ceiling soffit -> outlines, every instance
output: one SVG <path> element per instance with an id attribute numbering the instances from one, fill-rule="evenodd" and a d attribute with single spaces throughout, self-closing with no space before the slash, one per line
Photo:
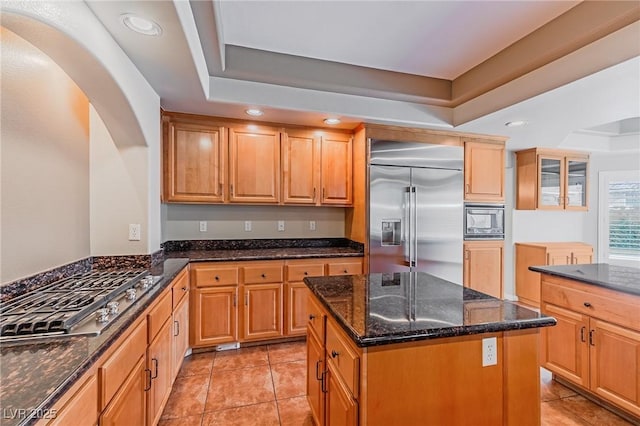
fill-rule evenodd
<path id="1" fill-rule="evenodd" d="M 202 45 L 209 73 L 213 77 L 257 82 L 292 87 L 449 107 L 456 107 L 540 68 L 635 22 L 640 20 L 640 3 L 625 1 L 588 1 L 579 4 L 550 22 L 453 80 L 448 80 L 358 66 L 223 44 L 220 11 L 215 2 L 191 2 L 197 29 Z M 593 57 L 589 72 L 601 70 L 627 59 L 640 55 L 640 43 L 632 40 L 614 55 L 600 55 Z M 538 94 L 559 86 L 551 80 L 540 88 Z M 577 68 L 571 71 L 574 80 L 585 76 L 585 69 Z M 212 28 L 211 22 L 217 22 L 216 28 Z"/>

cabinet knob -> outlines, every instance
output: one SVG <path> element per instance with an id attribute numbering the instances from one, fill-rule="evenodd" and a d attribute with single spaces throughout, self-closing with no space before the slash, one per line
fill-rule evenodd
<path id="1" fill-rule="evenodd" d="M 304 274 L 306 277 L 308 274 L 308 272 L 305 271 Z"/>
<path id="2" fill-rule="evenodd" d="M 338 352 L 334 350 L 332 350 L 331 354 L 332 358 L 337 358 L 335 357 L 339 356 L 339 352 Z"/>
<path id="3" fill-rule="evenodd" d="M 214 279 L 217 281 L 219 281 L 219 276 L 215 276 Z"/>
<path id="4" fill-rule="evenodd" d="M 262 278 L 266 278 L 266 276 L 264 273 L 262 274 L 261 275 Z"/>
<path id="5" fill-rule="evenodd" d="M 185 287 L 183 287 L 181 288 L 183 292 L 186 292 L 187 290 L 187 288 Z"/>
<path id="6" fill-rule="evenodd" d="M 590 307 L 592 306 L 591 303 L 587 302 L 585 302 L 582 304 L 586 307 Z"/>
<path id="7" fill-rule="evenodd" d="M 348 272 L 348 270 L 346 269 L 343 271 L 346 275 Z"/>
<path id="8" fill-rule="evenodd" d="M 311 314 L 309 316 L 309 320 L 311 320 L 311 321 L 315 319 L 316 317 L 315 315 Z"/>

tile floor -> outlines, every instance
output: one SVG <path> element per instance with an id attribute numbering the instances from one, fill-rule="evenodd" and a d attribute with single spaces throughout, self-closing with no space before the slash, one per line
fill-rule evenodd
<path id="1" fill-rule="evenodd" d="M 305 341 L 243 348 L 229 351 L 194 354 L 185 359 L 161 419 L 159 426 L 313 426 L 306 398 L 306 352 Z M 631 425 L 626 421 L 552 380 L 550 373 L 542 368 L 541 381 L 541 400 L 542 426 L 608 426 Z"/>

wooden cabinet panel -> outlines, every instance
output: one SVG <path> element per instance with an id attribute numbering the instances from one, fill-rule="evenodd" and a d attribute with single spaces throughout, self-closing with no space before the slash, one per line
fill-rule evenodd
<path id="1" fill-rule="evenodd" d="M 324 400 L 323 382 L 325 373 L 325 356 L 324 345 L 319 342 L 313 333 L 310 333 L 307 338 L 307 398 L 315 424 L 320 425 L 324 425 L 324 411 L 325 407 Z"/>
<path id="2" fill-rule="evenodd" d="M 148 392 L 147 405 L 147 425 L 152 426 L 158 423 L 164 407 L 171 391 L 173 366 L 172 334 L 173 324 L 171 321 L 166 321 L 155 338 L 149 345 L 147 351 L 147 367 L 151 372 L 151 387 Z"/>
<path id="3" fill-rule="evenodd" d="M 587 316 L 544 302 L 542 308 L 543 313 L 556 318 L 557 322 L 556 326 L 542 329 L 542 349 L 541 362 L 544 367 L 581 386 L 589 386 L 589 367 L 588 348 L 589 321 Z"/>
<path id="4" fill-rule="evenodd" d="M 491 143 L 486 143 L 475 141 L 464 141 L 464 167 L 465 195 L 464 199 L 467 201 L 484 201 L 491 202 L 504 201 L 505 144 Z"/>
<path id="5" fill-rule="evenodd" d="M 325 338 L 325 334 L 326 316 L 323 309 L 316 300 L 310 291 L 307 296 L 309 296 L 307 304 L 309 312 L 308 319 L 308 326 L 310 331 L 314 333 L 318 341 L 322 342 L 324 347 Z"/>
<path id="6" fill-rule="evenodd" d="M 351 275 L 362 274 L 362 259 L 358 258 L 353 260 L 345 261 L 347 260 L 338 260 L 332 261 L 327 264 L 327 271 L 326 275 L 332 276 L 339 275 Z"/>
<path id="7" fill-rule="evenodd" d="M 97 424 L 99 414 L 98 407 L 98 384 L 97 375 L 93 373 L 85 382 L 82 386 L 71 398 L 64 406 L 61 410 L 57 411 L 55 418 L 47 425 L 56 426 L 63 426 L 72 424 L 79 426 L 89 426 Z"/>
<path id="8" fill-rule="evenodd" d="M 165 124 L 169 127 L 168 134 L 164 144 L 165 165 L 164 170 L 164 196 L 166 201 L 179 202 L 195 202 L 218 203 L 224 201 L 224 180 L 226 164 L 226 135 L 224 127 L 208 126 L 175 122 Z"/>
<path id="9" fill-rule="evenodd" d="M 358 423 L 358 406 L 337 376 L 333 364 L 329 360 L 327 372 L 325 376 L 327 392 L 326 401 L 325 426 L 356 426 Z"/>
<path id="10" fill-rule="evenodd" d="M 308 313 L 307 302 L 309 291 L 305 284 L 302 282 L 285 283 L 285 311 L 286 317 L 285 334 L 289 336 L 298 335 L 304 335 L 306 332 L 306 328 L 308 320 Z"/>
<path id="11" fill-rule="evenodd" d="M 192 346 L 202 346 L 215 345 L 223 343 L 238 341 L 237 324 L 237 287 L 213 287 L 198 289 L 192 292 L 193 299 L 190 325 Z"/>
<path id="12" fill-rule="evenodd" d="M 327 205 L 349 205 L 353 204 L 352 189 L 352 137 L 348 135 L 323 135 L 321 143 L 321 203 Z"/>
<path id="13" fill-rule="evenodd" d="M 466 241 L 464 244 L 464 267 L 463 276 L 464 286 L 492 296 L 498 298 L 503 298 L 503 251 L 504 243 L 501 241 Z"/>
<path id="14" fill-rule="evenodd" d="M 189 347 L 189 300 L 185 297 L 175 309 L 173 315 L 173 344 L 172 379 L 174 381 L 182 365 L 186 353 Z"/>
<path id="15" fill-rule="evenodd" d="M 99 369 L 101 391 L 100 396 L 101 400 L 100 407 L 101 411 L 108 404 L 118 390 L 123 384 L 131 371 L 132 366 L 135 366 L 138 359 L 143 358 L 147 347 L 147 323 L 146 320 L 139 323 L 122 342 L 112 355 L 103 364 Z"/>
<path id="16" fill-rule="evenodd" d="M 126 379 L 121 389 L 114 397 L 105 411 L 101 415 L 99 424 L 103 426 L 146 425 L 146 396 L 145 387 L 148 381 L 148 370 L 145 369 L 145 357 L 141 356 L 138 361 L 134 363 L 133 369 Z"/>
<path id="17" fill-rule="evenodd" d="M 148 343 L 151 343 L 167 320 L 171 317 L 172 309 L 172 293 L 170 288 L 167 288 L 155 303 L 155 305 L 149 313 L 147 318 L 148 324 Z"/>
<path id="18" fill-rule="evenodd" d="M 171 290 L 172 296 L 172 307 L 174 311 L 183 299 L 188 299 L 188 294 L 190 285 L 189 282 L 189 269 L 185 267 L 180 273 L 173 281 Z"/>
<path id="19" fill-rule="evenodd" d="M 312 260 L 306 260 L 310 263 L 293 264 L 289 264 L 286 266 L 287 274 L 287 280 L 290 282 L 297 282 L 302 280 L 307 277 L 318 277 L 324 275 L 324 261 L 315 262 Z"/>
<path id="20" fill-rule="evenodd" d="M 239 266 L 219 264 L 221 265 L 197 265 L 192 268 L 193 281 L 196 287 L 226 286 L 239 284 Z"/>
<path id="21" fill-rule="evenodd" d="M 606 322 L 592 319 L 591 324 L 592 335 L 590 341 L 591 371 L 591 390 L 597 394 L 611 401 L 636 415 L 640 416 L 640 333 Z"/>
<path id="22" fill-rule="evenodd" d="M 243 283 L 248 284 L 271 283 L 279 283 L 283 281 L 283 266 L 281 262 L 277 261 L 271 261 L 258 264 L 253 264 L 249 266 L 242 266 L 243 276 Z"/>
<path id="23" fill-rule="evenodd" d="M 286 135 L 283 139 L 282 150 L 282 155 L 283 159 L 282 166 L 283 194 L 282 201 L 286 204 L 315 204 L 317 200 L 317 194 L 319 185 L 320 169 L 319 165 L 320 161 L 319 148 L 320 150 L 319 137 L 310 132 L 294 131 L 288 130 Z"/>
<path id="24" fill-rule="evenodd" d="M 243 336 L 244 340 L 257 340 L 282 336 L 283 332 L 282 321 L 282 283 L 274 284 L 261 284 L 247 285 L 243 287 L 244 297 L 244 331 Z"/>
<path id="25" fill-rule="evenodd" d="M 360 360 L 355 350 L 351 348 L 347 342 L 347 338 L 343 336 L 333 324 L 332 322 L 327 322 L 326 335 L 326 358 L 331 361 L 336 371 L 339 375 L 351 394 L 357 397 L 359 394 L 359 364 Z"/>
<path id="26" fill-rule="evenodd" d="M 250 203 L 278 203 L 280 196 L 280 132 L 275 129 L 260 127 L 251 130 L 246 127 L 235 127 L 229 129 L 230 187 L 230 195 L 229 200 L 233 202 Z"/>
<path id="27" fill-rule="evenodd" d="M 516 152 L 516 208 L 527 210 L 539 209 L 552 210 L 588 210 L 588 154 L 584 153 L 552 149 L 533 148 Z"/>

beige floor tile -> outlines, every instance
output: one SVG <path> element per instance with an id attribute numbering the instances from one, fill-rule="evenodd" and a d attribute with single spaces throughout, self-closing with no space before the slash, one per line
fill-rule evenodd
<path id="1" fill-rule="evenodd" d="M 173 419 L 169 419 L 161 420 L 158 424 L 158 426 L 201 426 L 202 418 L 202 414 L 195 416 L 180 417 Z"/>
<path id="2" fill-rule="evenodd" d="M 205 413 L 202 424 L 202 426 L 279 426 L 279 421 L 277 407 L 275 401 L 257 404 L 210 412 Z"/>
<path id="3" fill-rule="evenodd" d="M 252 367 L 264 365 L 268 365 L 268 354 L 266 346 L 258 346 L 218 352 L 215 357 L 213 365 L 213 370 L 225 370 Z"/>
<path id="4" fill-rule="evenodd" d="M 546 369 L 540 368 L 541 384 L 541 401 L 549 401 L 567 397 L 578 395 L 574 391 L 564 386 L 553 380 L 552 373 Z"/>
<path id="5" fill-rule="evenodd" d="M 268 352 L 270 365 L 286 362 L 298 361 L 306 359 L 306 341 L 299 341 L 301 342 L 284 343 L 282 344 L 268 345 Z"/>
<path id="6" fill-rule="evenodd" d="M 561 402 L 566 411 L 570 412 L 584 419 L 591 425 L 606 426 L 626 426 L 631 424 L 615 414 L 596 404 L 581 396 L 575 396 L 562 399 Z"/>
<path id="7" fill-rule="evenodd" d="M 186 376 L 201 375 L 210 375 L 212 369 L 215 356 L 215 352 L 205 352 L 207 353 L 193 354 L 184 359 L 182 366 L 178 375 L 182 377 Z"/>
<path id="8" fill-rule="evenodd" d="M 278 408 L 281 424 L 283 426 L 314 426 L 311 411 L 306 396 L 301 396 L 292 398 L 280 400 L 277 401 Z"/>
<path id="9" fill-rule="evenodd" d="M 226 370 L 214 370 L 212 374 L 210 386 L 205 408 L 206 411 L 213 411 L 255 404 L 264 402 L 275 401 L 275 396 L 271 373 L 268 365 L 240 369 Z"/>
<path id="10" fill-rule="evenodd" d="M 276 396 L 277 400 L 289 398 L 298 396 L 302 396 L 306 394 L 306 361 L 296 361 L 294 362 L 275 364 L 271 366 L 271 369 Z"/>
<path id="11" fill-rule="evenodd" d="M 172 391 L 162 415 L 162 419 L 167 419 L 178 418 L 203 414 L 209 386 L 210 375 L 193 376 L 179 377 L 175 380 Z"/>
<path id="12" fill-rule="evenodd" d="M 565 407 L 563 407 L 561 400 L 550 401 L 541 403 L 541 426 L 591 426 L 588 422 L 572 413 L 567 411 Z"/>

